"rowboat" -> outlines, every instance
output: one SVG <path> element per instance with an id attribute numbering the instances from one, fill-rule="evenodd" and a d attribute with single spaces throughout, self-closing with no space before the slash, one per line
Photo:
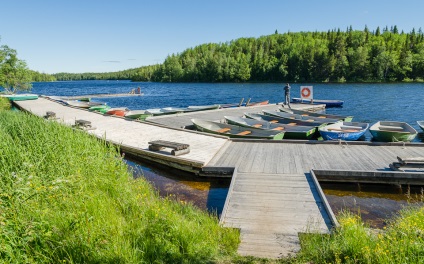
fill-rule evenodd
<path id="1" fill-rule="evenodd" d="M 146 111 L 147 113 L 152 115 L 154 116 L 168 114 L 172 113 L 170 112 L 161 111 L 163 110 L 160 108 L 154 108 L 152 109 L 147 109 Z"/>
<path id="2" fill-rule="evenodd" d="M 33 100 L 38 99 L 38 95 L 36 94 L 3 94 L 0 96 L 7 98 L 11 101 L 18 101 L 29 100 Z"/>
<path id="3" fill-rule="evenodd" d="M 104 114 L 105 113 L 110 109 L 111 109 L 111 107 L 105 104 L 101 105 L 99 105 L 93 106 L 88 109 L 91 111 L 96 111 Z"/>
<path id="4" fill-rule="evenodd" d="M 149 113 L 145 110 L 131 110 L 125 113 L 125 117 L 132 119 L 135 119 L 144 120 L 148 117 L 153 115 Z"/>
<path id="5" fill-rule="evenodd" d="M 75 100 L 66 100 L 68 101 L 63 101 L 70 106 L 76 107 L 89 109 L 91 107 L 99 105 L 103 105 L 106 103 L 98 102 L 91 102 Z"/>
<path id="6" fill-rule="evenodd" d="M 318 126 L 326 125 L 326 123 L 315 122 L 311 121 L 305 121 L 293 119 L 284 118 L 271 115 L 260 114 L 254 113 L 245 113 L 246 117 L 258 120 L 262 120 L 270 122 L 275 123 L 287 124 L 293 126 L 301 126 L 320 127 Z"/>
<path id="7" fill-rule="evenodd" d="M 269 104 L 269 100 L 264 100 L 266 101 L 256 102 L 250 102 L 246 103 L 245 107 L 246 106 L 252 106 L 265 105 Z"/>
<path id="8" fill-rule="evenodd" d="M 277 123 L 273 123 L 263 120 L 258 120 L 249 118 L 245 118 L 236 116 L 225 116 L 227 123 L 230 124 L 247 127 L 252 127 L 262 129 L 267 129 L 281 131 L 285 132 L 284 139 L 310 139 L 314 134 L 317 128 L 309 126 L 294 126 L 286 124 Z"/>
<path id="9" fill-rule="evenodd" d="M 188 106 L 187 109 L 189 111 L 197 111 L 212 110 L 220 108 L 220 105 L 218 104 L 214 104 L 212 105 L 208 105 L 192 106 Z"/>
<path id="10" fill-rule="evenodd" d="M 292 114 L 284 112 L 278 111 L 273 111 L 263 110 L 264 114 L 293 120 L 297 120 L 309 122 L 315 122 L 323 124 L 324 123 L 334 123 L 340 121 L 339 119 L 326 118 L 322 118 L 309 116 L 304 116 L 296 114 Z"/>
<path id="11" fill-rule="evenodd" d="M 375 141 L 391 142 L 406 141 L 412 141 L 416 137 L 418 133 L 413 127 L 408 124 L 404 122 L 390 121 L 379 121 L 372 125 L 369 129 Z"/>
<path id="12" fill-rule="evenodd" d="M 109 115 L 121 116 L 121 117 L 125 116 L 126 113 L 130 111 L 128 108 L 123 107 L 121 108 L 111 108 L 104 114 Z"/>
<path id="13" fill-rule="evenodd" d="M 333 107 L 342 107 L 344 102 L 345 101 L 339 100 L 328 100 L 316 99 L 312 99 L 312 104 L 325 104 L 326 106 L 326 108 Z M 296 98 L 292 98 L 292 102 L 295 103 L 300 103 L 311 104 L 311 100 L 309 99 Z"/>
<path id="14" fill-rule="evenodd" d="M 424 121 L 417 121 L 417 123 L 424 132 Z"/>
<path id="15" fill-rule="evenodd" d="M 198 119 L 191 119 L 192 123 L 193 123 L 197 130 L 205 132 L 227 136 L 234 138 L 239 138 L 262 139 L 268 139 L 279 140 L 284 138 L 284 132 L 275 130 L 266 130 L 255 128 L 238 126 L 234 125 L 209 121 Z"/>
<path id="16" fill-rule="evenodd" d="M 307 116 L 323 118 L 327 118 L 336 119 L 348 122 L 351 122 L 353 118 L 353 116 L 347 116 L 337 115 L 322 113 L 313 112 L 301 110 L 291 109 L 283 108 L 278 109 L 283 112 L 285 112 L 293 114 L 298 114 L 303 116 Z"/>
<path id="17" fill-rule="evenodd" d="M 370 124 L 366 123 L 354 122 L 347 122 L 341 121 L 336 123 L 323 126 L 318 129 L 321 135 L 324 140 L 339 140 L 354 141 L 359 139 L 367 130 Z"/>
<path id="18" fill-rule="evenodd" d="M 170 107 L 160 108 L 161 112 L 163 112 L 169 114 L 173 114 L 187 112 L 187 109 L 186 108 Z"/>

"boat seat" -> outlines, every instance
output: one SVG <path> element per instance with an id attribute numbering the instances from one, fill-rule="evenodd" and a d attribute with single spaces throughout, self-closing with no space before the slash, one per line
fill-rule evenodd
<path id="1" fill-rule="evenodd" d="M 316 120 L 312 119 L 308 119 L 304 121 L 310 122 L 314 122 Z"/>
<path id="2" fill-rule="evenodd" d="M 318 116 L 318 118 L 326 118 L 326 116 Z"/>
<path id="3" fill-rule="evenodd" d="M 276 120 L 272 120 L 268 122 L 272 123 L 278 123 L 278 121 Z"/>
<path id="4" fill-rule="evenodd" d="M 388 131 L 403 131 L 404 129 L 405 128 L 394 126 L 379 126 L 380 131 L 381 130 Z"/>
<path id="5" fill-rule="evenodd" d="M 296 126 L 298 124 L 296 123 L 288 123 L 288 125 L 292 126 Z"/>
<path id="6" fill-rule="evenodd" d="M 301 114 L 301 116 L 310 116 L 307 114 Z"/>
<path id="7" fill-rule="evenodd" d="M 329 131 L 333 131 L 348 132 L 358 132 L 361 130 L 355 129 L 347 129 L 331 128 L 326 129 Z"/>
<path id="8" fill-rule="evenodd" d="M 284 127 L 275 127 L 277 128 L 273 128 L 272 130 L 284 130 Z"/>
<path id="9" fill-rule="evenodd" d="M 252 125 L 252 127 L 258 128 L 264 126 L 261 124 L 256 124 Z"/>
<path id="10" fill-rule="evenodd" d="M 225 133 L 231 130 L 231 128 L 223 128 L 216 131 L 220 133 Z"/>
<path id="11" fill-rule="evenodd" d="M 239 133 L 236 134 L 238 135 L 247 135 L 253 133 L 251 131 L 245 130 L 247 131 L 243 131 Z"/>
<path id="12" fill-rule="evenodd" d="M 341 129 L 351 129 L 362 130 L 362 127 L 356 126 L 340 126 Z"/>

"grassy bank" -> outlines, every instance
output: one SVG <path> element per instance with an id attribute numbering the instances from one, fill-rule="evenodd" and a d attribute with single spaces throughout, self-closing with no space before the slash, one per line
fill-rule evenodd
<path id="1" fill-rule="evenodd" d="M 6 263 L 187 263 L 203 263 L 211 261 L 227 261 L 234 253 L 238 244 L 238 234 L 236 230 L 224 229 L 218 226 L 217 219 L 188 205 L 184 205 L 172 200 L 160 198 L 147 182 L 142 179 L 134 180 L 126 165 L 121 160 L 116 149 L 91 137 L 84 133 L 70 129 L 54 122 L 48 122 L 26 114 L 1 110 L 0 115 L 0 208 L 0 260 Z"/>
<path id="2" fill-rule="evenodd" d="M 424 207 L 410 207 L 404 209 L 399 215 L 390 221 L 387 227 L 383 230 L 370 230 L 362 223 L 359 216 L 349 213 L 345 213 L 339 216 L 340 228 L 337 228 L 333 234 L 328 236 L 310 235 L 305 235 L 302 239 L 302 250 L 297 259 L 301 264 L 304 261 L 311 261 L 314 263 L 424 263 Z"/>

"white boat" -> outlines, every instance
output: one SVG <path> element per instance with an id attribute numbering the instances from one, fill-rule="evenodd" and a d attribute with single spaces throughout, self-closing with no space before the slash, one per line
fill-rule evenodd
<path id="1" fill-rule="evenodd" d="M 187 109 L 189 111 L 196 111 L 211 110 L 220 108 L 220 105 L 216 104 L 212 105 L 206 105 L 192 106 L 188 106 Z"/>
<path id="2" fill-rule="evenodd" d="M 75 100 L 66 100 L 68 101 L 63 101 L 67 104 L 74 107 L 84 108 L 88 108 L 87 109 L 94 106 L 101 105 L 102 105 L 106 103 L 98 102 L 89 101 L 91 102 Z"/>

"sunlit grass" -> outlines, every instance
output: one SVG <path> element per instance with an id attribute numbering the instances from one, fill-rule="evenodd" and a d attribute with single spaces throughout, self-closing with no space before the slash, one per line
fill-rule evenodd
<path id="1" fill-rule="evenodd" d="M 306 260 L 315 263 L 424 263 L 424 207 L 408 207 L 401 211 L 397 217 L 391 220 L 386 228 L 382 230 L 371 230 L 361 221 L 359 216 L 346 212 L 341 215 L 339 220 L 340 226 L 330 235 L 325 236 L 317 235 L 305 235 L 302 239 L 302 251 L 297 260 Z"/>
<path id="2" fill-rule="evenodd" d="M 7 98 L 3 97 L 0 97 L 0 110 L 7 110 L 11 108 L 11 106 L 10 102 Z"/>
<path id="3" fill-rule="evenodd" d="M 7 263 L 188 263 L 200 263 L 229 258 L 235 254 L 239 240 L 237 231 L 220 227 L 217 218 L 209 215 L 189 205 L 179 203 L 173 200 L 160 198 L 148 183 L 142 179 L 134 180 L 115 148 L 88 135 L 53 122 L 46 121 L 26 114 L 0 110 L 0 261 Z"/>

